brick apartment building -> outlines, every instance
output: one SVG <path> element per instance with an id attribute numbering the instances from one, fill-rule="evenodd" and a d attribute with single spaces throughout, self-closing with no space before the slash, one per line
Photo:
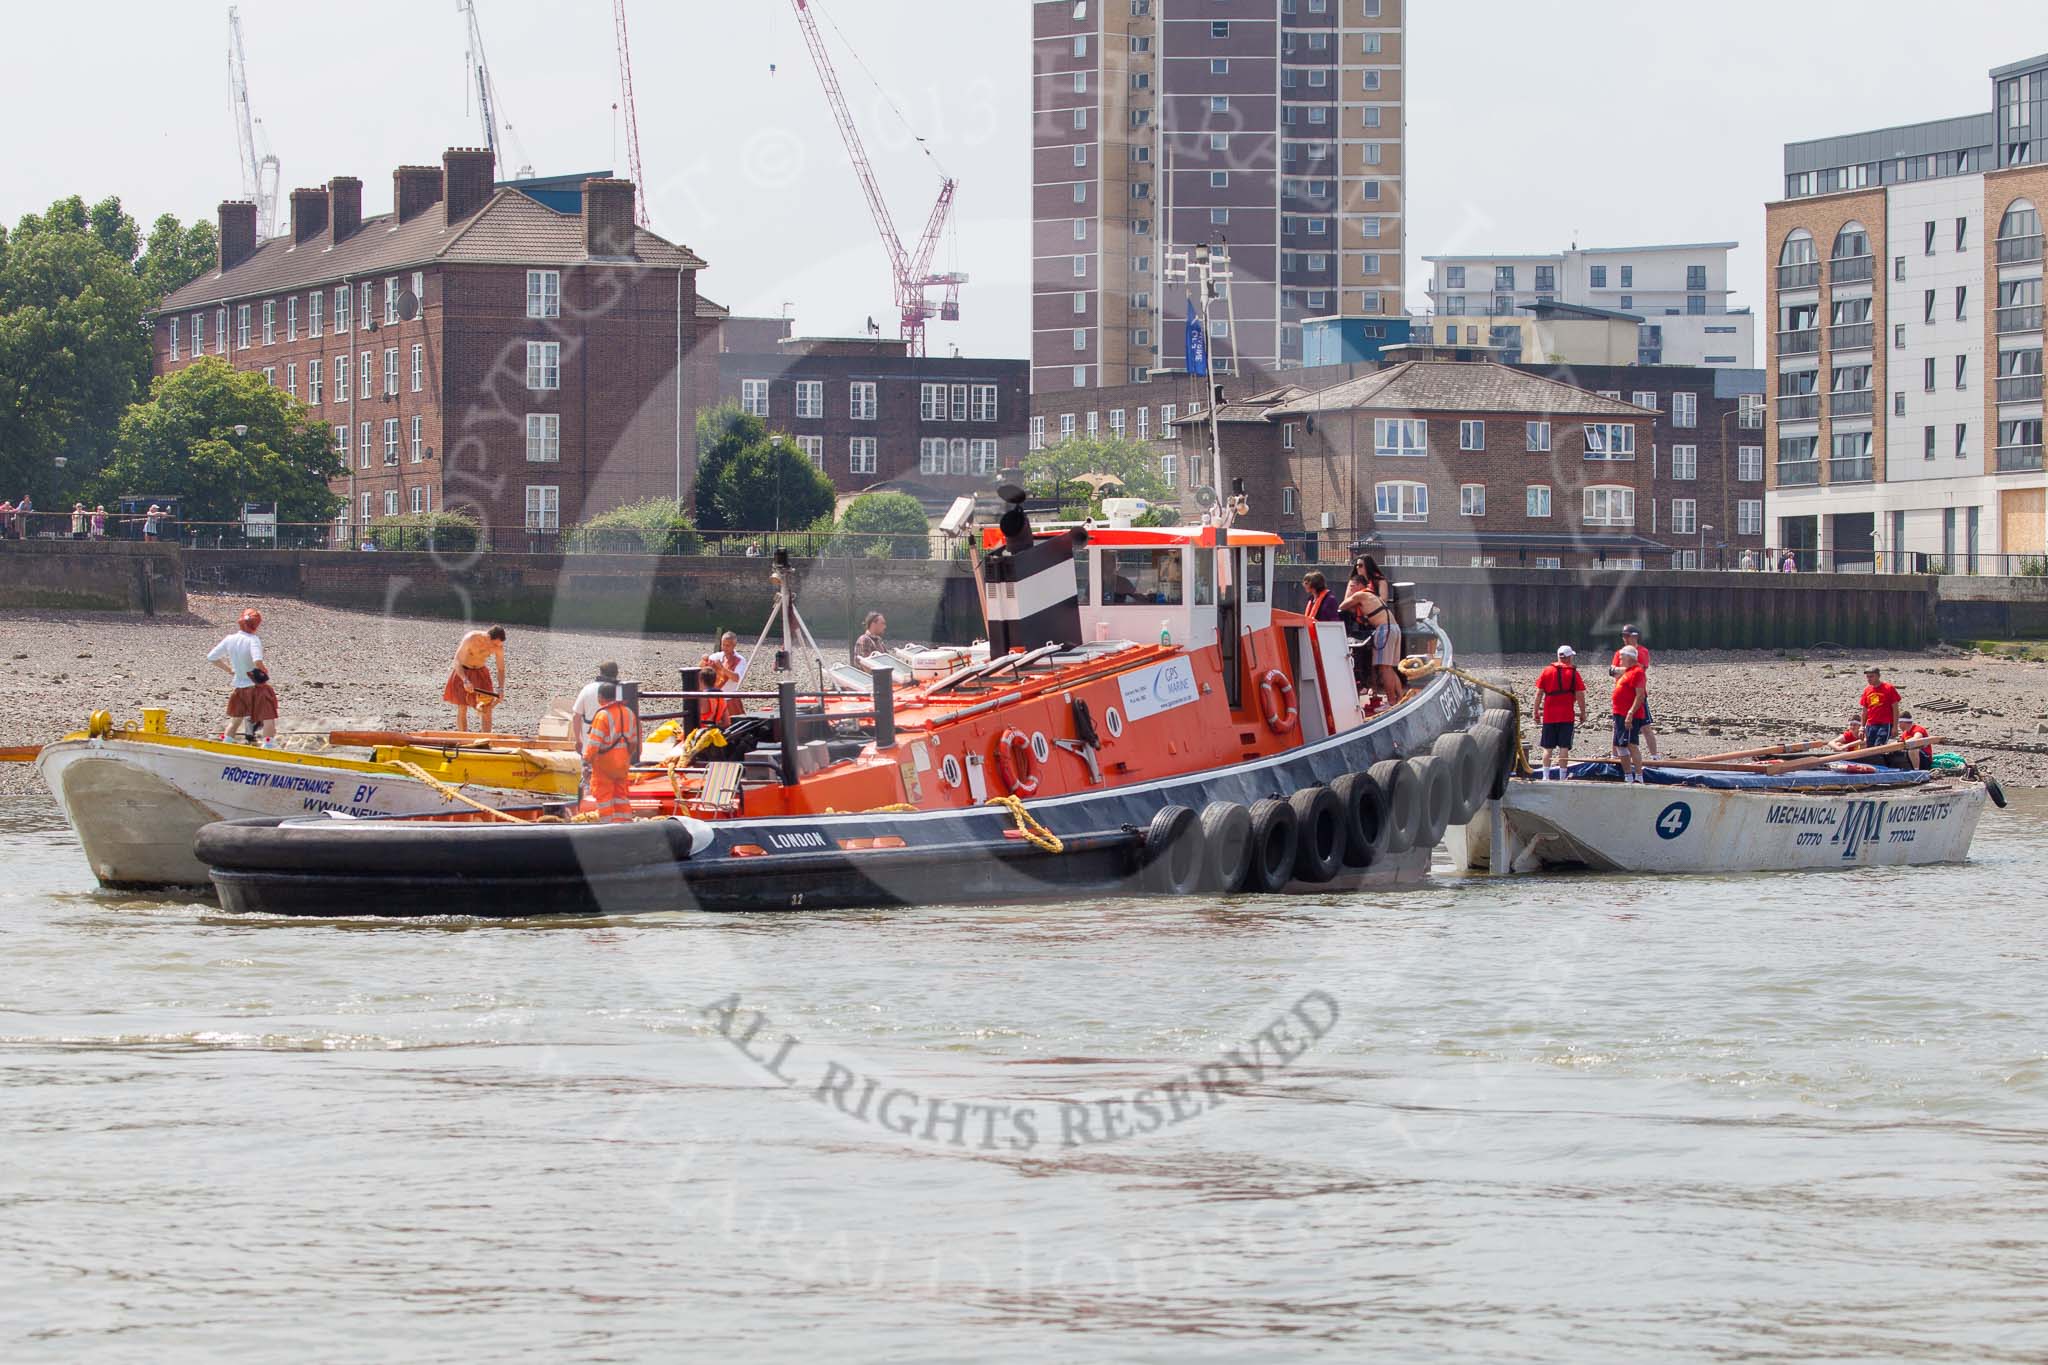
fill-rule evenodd
<path id="1" fill-rule="evenodd" d="M 790 434 L 844 495 L 882 486 L 907 492 L 939 511 L 956 496 L 993 489 L 998 471 L 1016 465 L 1024 455 L 1029 403 L 1029 361 L 910 355 L 903 340 L 791 337 L 788 319 L 727 318 L 722 321 L 716 393 L 766 420 L 772 430 Z"/>
<path id="2" fill-rule="evenodd" d="M 504 543 L 524 531 L 542 539 L 588 515 L 636 498 L 684 492 L 694 471 L 690 418 L 715 385 L 715 309 L 698 305 L 696 254 L 634 225 L 634 185 L 605 177 L 583 182 L 579 213 L 562 213 L 513 188 L 497 186 L 489 150 L 450 149 L 439 167 L 409 165 L 394 172 L 392 213 L 364 219 L 361 181 L 349 176 L 291 194 L 291 234 L 259 243 L 253 203 L 221 204 L 218 269 L 172 293 L 155 322 L 154 370 L 164 375 L 204 354 L 224 358 L 289 390 L 330 426 L 349 472 L 331 486 L 348 501 L 335 527 L 340 544 L 376 518 L 447 508 L 474 512 Z"/>
<path id="3" fill-rule="evenodd" d="M 1649 468 L 1657 415 L 1640 407 L 1542 376 L 1488 362 L 1413 360 L 1318 390 L 1293 383 L 1228 404 L 1217 412 L 1229 477 L 1244 481 L 1253 522 L 1301 544 L 1307 558 L 1337 559 L 1354 539 L 1377 539 L 1396 564 L 1489 564 L 1555 567 L 1664 568 L 1674 563 L 1674 546 L 1644 532 L 1656 484 Z M 1207 448 L 1207 423 L 1183 418 L 1177 426 L 1187 455 Z"/>

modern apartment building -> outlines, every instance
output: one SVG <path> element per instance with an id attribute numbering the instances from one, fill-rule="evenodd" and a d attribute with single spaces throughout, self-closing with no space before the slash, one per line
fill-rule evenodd
<path id="1" fill-rule="evenodd" d="M 1555 363 L 1628 363 L 1608 354 L 1560 353 L 1556 339 L 1537 337 L 1541 311 L 1567 309 L 1635 325 L 1635 362 L 1748 369 L 1754 366 L 1754 319 L 1748 309 L 1733 307 L 1726 258 L 1737 242 L 1713 242 L 1607 248 L 1577 248 L 1553 254 L 1468 254 L 1423 257 L 1433 270 L 1428 288 L 1434 329 L 1461 328 L 1469 344 L 1489 344 L 1528 360 Z"/>
<path id="2" fill-rule="evenodd" d="M 1035 0 L 1033 7 L 1033 388 L 1036 393 L 1143 383 L 1155 368 L 1178 365 L 1185 341 L 1186 293 L 1164 279 L 1166 253 L 1227 242 L 1234 275 L 1228 310 L 1219 313 L 1210 348 L 1219 368 L 1286 367 L 1300 363 L 1302 318 L 1403 316 L 1404 0 Z"/>
<path id="3" fill-rule="evenodd" d="M 1824 566 L 1906 569 L 1937 559 L 1949 571 L 2012 571 L 2020 558 L 2048 555 L 2048 489 L 2042 462 L 2043 208 L 2048 206 L 2048 54 L 1991 71 L 1991 109 L 1986 113 L 1789 144 L 1784 151 L 1786 198 L 1766 205 L 1770 339 L 1766 376 L 1771 400 L 1769 528 L 1773 540 Z"/>

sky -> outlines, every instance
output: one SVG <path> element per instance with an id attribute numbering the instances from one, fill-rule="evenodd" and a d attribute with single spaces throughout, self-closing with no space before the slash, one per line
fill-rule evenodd
<path id="1" fill-rule="evenodd" d="M 1924 0 L 1732 1 L 1708 8 L 1629 0 L 1412 0 L 1409 21 L 1409 305 L 1424 306 L 1422 254 L 1719 240 L 1742 242 L 1730 265 L 1736 305 L 1761 306 L 1763 202 L 1780 195 L 1783 142 L 1989 109 L 1989 68 L 2048 50 L 2048 22 L 2024 23 L 2017 0 L 1947 0 L 1931 25 Z M 802 334 L 857 334 L 871 316 L 894 335 L 889 262 L 842 147 L 788 0 L 627 0 L 642 151 L 654 228 L 707 259 L 699 291 L 741 313 L 792 313 Z M 915 238 L 947 172 L 959 180 L 954 223 L 937 264 L 968 272 L 959 324 L 933 324 L 932 351 L 1022 357 L 1029 347 L 1029 0 L 813 0 L 899 233 Z M 226 61 L 227 5 L 184 0 L 113 0 L 81 7 L 17 1 L 8 6 L 9 79 L 0 84 L 0 125 L 11 131 L 0 216 L 8 224 L 66 194 L 117 195 L 145 227 L 161 211 L 202 218 L 242 191 Z M 283 169 L 283 191 L 350 173 L 365 181 L 365 214 L 389 210 L 391 170 L 482 139 L 465 71 L 466 27 L 454 0 L 245 0 L 241 7 L 253 108 Z M 541 174 L 627 170 L 610 0 L 475 0 L 511 150 Z"/>

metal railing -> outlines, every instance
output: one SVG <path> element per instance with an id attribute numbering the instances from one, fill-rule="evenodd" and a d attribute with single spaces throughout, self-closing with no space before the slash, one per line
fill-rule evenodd
<path id="1" fill-rule="evenodd" d="M 1777 417 L 1781 421 L 1817 420 L 1819 413 L 1819 395 L 1814 393 L 1779 396 L 1777 400 Z"/>
<path id="2" fill-rule="evenodd" d="M 1998 308 L 1996 312 L 1995 329 L 1998 334 L 2004 334 L 2041 331 L 2043 326 L 2043 304 L 2026 304 Z"/>
<path id="3" fill-rule="evenodd" d="M 2023 403 L 2041 401 L 2043 394 L 2043 375 L 2039 373 L 2023 374 L 1998 376 L 1996 383 L 1996 401 L 2001 404 Z"/>
<path id="4" fill-rule="evenodd" d="M 1819 331 L 1817 327 L 1777 332 L 1778 348 L 1780 356 L 1810 354 L 1818 352 Z"/>
<path id="5" fill-rule="evenodd" d="M 1868 322 L 1833 325 L 1831 329 L 1830 345 L 1833 350 L 1858 349 L 1870 349 L 1873 344 L 1874 325 Z"/>
<path id="6" fill-rule="evenodd" d="M 1781 290 L 1817 288 L 1819 279 L 1819 261 L 1808 261 L 1777 266 L 1777 286 Z"/>
<path id="7" fill-rule="evenodd" d="M 1777 483 L 1779 487 L 1817 486 L 1819 482 L 1820 460 L 1815 459 L 1802 461 L 1780 461 L 1777 466 Z"/>
<path id="8" fill-rule="evenodd" d="M 1832 284 L 1845 284 L 1872 281 L 1875 257 L 1869 255 L 1832 258 L 1829 263 L 1829 279 Z"/>
<path id="9" fill-rule="evenodd" d="M 1831 457 L 1828 463 L 1828 480 L 1830 484 L 1869 482 L 1874 480 L 1874 461 L 1872 457 Z"/>
<path id="10" fill-rule="evenodd" d="M 2043 469 L 2043 446 L 2039 443 L 2024 445 L 2000 446 L 1995 449 L 1997 472 L 2039 471 Z"/>
<path id="11" fill-rule="evenodd" d="M 1831 417 L 1867 416 L 1873 414 L 1874 400 L 1874 389 L 1840 390 L 1830 392 L 1828 409 Z"/>
<path id="12" fill-rule="evenodd" d="M 2044 238 L 2042 234 L 1998 238 L 1996 242 L 1996 261 L 2002 265 L 2040 262 L 2043 258 Z"/>

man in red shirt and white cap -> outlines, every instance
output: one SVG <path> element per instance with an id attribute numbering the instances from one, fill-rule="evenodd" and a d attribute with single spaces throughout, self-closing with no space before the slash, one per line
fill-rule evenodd
<path id="1" fill-rule="evenodd" d="M 1540 724 L 1539 743 L 1542 759 L 1538 780 L 1563 780 L 1567 777 L 1576 724 L 1584 724 L 1587 718 L 1586 686 L 1574 663 L 1575 649 L 1568 644 L 1558 646 L 1555 662 L 1540 672 L 1536 685 L 1540 696 L 1538 719 Z"/>
<path id="2" fill-rule="evenodd" d="M 259 729 L 263 743 L 268 744 L 275 736 L 278 713 L 278 699 L 269 679 L 261 639 L 256 633 L 262 622 L 261 613 L 252 608 L 241 612 L 237 630 L 218 643 L 207 657 L 208 661 L 231 675 L 234 686 L 227 704 L 230 734 L 237 729 L 237 722 L 246 719 L 249 727 L 243 737 L 254 740 Z"/>

